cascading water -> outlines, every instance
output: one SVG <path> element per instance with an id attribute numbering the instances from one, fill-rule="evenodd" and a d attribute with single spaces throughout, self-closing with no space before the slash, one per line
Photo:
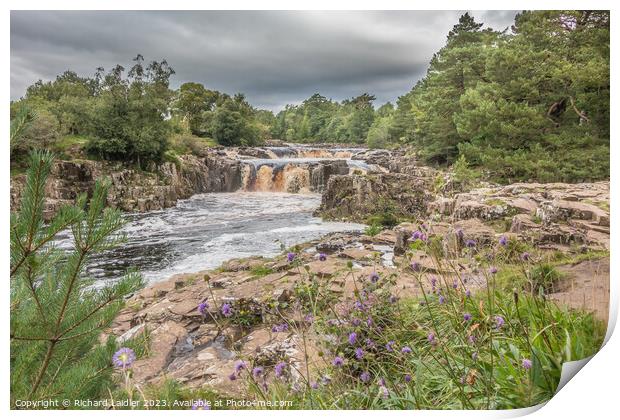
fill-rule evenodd
<path id="1" fill-rule="evenodd" d="M 350 159 L 354 150 L 332 149 L 328 152 L 288 147 L 268 148 L 267 156 L 275 156 L 268 159 L 240 158 L 245 164 L 243 168 L 243 186 L 239 192 L 198 194 L 186 200 L 179 201 L 176 207 L 153 212 L 126 215 L 129 221 L 122 231 L 128 238 L 127 243 L 114 250 L 96 256 L 86 270 L 88 275 L 98 280 L 99 284 L 116 279 L 130 268 L 138 269 L 150 283 L 163 280 L 174 274 L 194 272 L 214 268 L 229 259 L 256 255 L 275 256 L 285 247 L 317 238 L 329 232 L 360 231 L 365 226 L 351 223 L 327 222 L 311 215 L 320 204 L 321 196 L 317 192 L 335 170 L 363 170 L 368 166 L 363 162 Z M 69 232 L 63 232 L 57 239 L 57 245 L 62 249 L 73 247 Z M 336 158 L 338 152 L 348 157 Z M 333 168 L 328 173 L 325 168 L 329 165 Z"/>

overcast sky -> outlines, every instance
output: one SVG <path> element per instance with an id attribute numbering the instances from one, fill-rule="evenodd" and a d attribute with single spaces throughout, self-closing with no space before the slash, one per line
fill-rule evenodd
<path id="1" fill-rule="evenodd" d="M 11 11 L 11 99 L 17 99 L 24 95 L 26 87 L 39 79 L 50 80 L 67 69 L 90 77 L 99 65 L 107 70 L 119 63 L 129 68 L 133 57 L 140 52 L 146 61 L 166 59 L 176 72 L 171 82 L 174 88 L 187 81 L 201 82 L 208 88 L 230 93 L 243 92 L 254 106 L 279 111 L 286 103 L 299 103 L 316 91 L 337 101 L 367 92 L 377 95 L 377 105 L 394 99 L 407 92 L 424 74 L 432 54 L 444 45 L 447 34 L 463 11 L 362 11 L 354 12 L 270 11 L 227 12 L 215 11 L 177 12 L 83 11 Z M 474 18 L 495 29 L 503 30 L 512 24 L 515 11 L 473 11 Z"/>

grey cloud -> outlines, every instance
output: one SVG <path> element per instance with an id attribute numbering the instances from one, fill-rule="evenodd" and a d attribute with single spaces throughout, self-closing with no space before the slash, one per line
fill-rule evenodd
<path id="1" fill-rule="evenodd" d="M 176 71 L 173 81 L 173 88 L 187 81 L 201 82 L 210 88 L 230 93 L 244 92 L 250 102 L 256 106 L 277 110 L 287 103 L 297 103 L 317 91 L 338 101 L 365 92 L 376 94 L 379 103 L 392 101 L 410 89 L 425 72 L 432 54 L 444 44 L 446 35 L 464 11 L 357 11 L 343 12 L 249 11 L 235 12 L 213 11 L 132 11 L 12 11 L 11 16 L 11 97 L 15 100 L 24 94 L 26 87 L 38 79 L 49 80 L 68 69 L 90 76 L 98 66 L 109 68 L 118 63 L 128 66 L 137 53 L 143 54 L 147 60 L 166 58 Z M 503 29 L 511 25 L 516 12 L 506 11 L 472 12 L 476 18 L 497 29 Z"/>

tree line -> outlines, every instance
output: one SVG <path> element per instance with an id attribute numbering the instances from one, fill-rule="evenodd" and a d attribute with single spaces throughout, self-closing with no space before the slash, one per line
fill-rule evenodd
<path id="1" fill-rule="evenodd" d="M 485 27 L 466 12 L 447 35 L 446 43 L 431 59 L 426 75 L 394 102 L 376 106 L 374 94 L 366 93 L 338 102 L 316 93 L 298 105 L 288 105 L 275 115 L 271 111 L 254 108 L 241 93 L 231 96 L 192 82 L 184 83 L 175 91 L 168 85 L 174 71 L 165 60 L 146 63 L 140 54 L 127 72 L 120 64 L 107 72 L 100 68 L 93 77 L 81 77 L 69 70 L 46 84 L 40 80 L 28 88 L 25 97 L 11 105 L 12 118 L 24 114 L 24 109 L 37 114 L 35 122 L 11 150 L 16 157 L 36 145 L 44 147 L 65 135 L 79 135 L 87 137 L 85 148 L 91 155 L 105 159 L 133 161 L 141 165 L 166 159 L 171 137 L 180 135 L 195 139 L 212 139 L 222 145 L 257 145 L 269 137 L 294 142 L 328 142 L 365 144 L 374 148 L 412 145 L 423 160 L 430 164 L 451 165 L 456 162 L 479 169 L 495 180 L 579 181 L 609 177 L 609 11 L 527 11 L 517 15 L 513 27 L 502 32 Z"/>

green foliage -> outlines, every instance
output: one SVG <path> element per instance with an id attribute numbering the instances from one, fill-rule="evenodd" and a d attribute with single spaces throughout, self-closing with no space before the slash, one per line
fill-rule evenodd
<path id="1" fill-rule="evenodd" d="M 452 167 L 453 177 L 455 182 L 461 190 L 466 190 L 470 189 L 476 185 L 479 181 L 481 177 L 480 172 L 474 169 L 470 168 L 469 164 L 464 156 L 460 156 L 456 161 Z"/>
<path id="2" fill-rule="evenodd" d="M 384 228 L 381 224 L 375 221 L 374 221 L 366 227 L 364 231 L 365 234 L 369 236 L 373 237 L 380 233 Z"/>
<path id="3" fill-rule="evenodd" d="M 452 163 L 461 155 L 474 165 L 485 169 L 493 179 L 505 182 L 524 180 L 553 181 L 579 181 L 608 178 L 609 171 L 609 13 L 604 11 L 535 11 L 518 14 L 511 35 L 483 29 L 466 13 L 450 33 L 446 45 L 433 57 L 426 77 L 402 100 L 410 102 L 413 121 L 408 139 L 422 147 L 421 155 L 429 162 Z"/>
<path id="4" fill-rule="evenodd" d="M 134 274 L 129 274 L 114 284 L 102 287 L 93 287 L 93 281 L 82 276 L 84 266 L 92 255 L 116 246 L 124 239 L 116 233 L 124 223 L 118 210 L 105 208 L 107 184 L 98 181 L 87 204 L 85 196 L 78 197 L 76 205 L 62 207 L 48 224 L 44 222 L 43 215 L 45 184 L 52 165 L 52 156 L 46 152 L 32 152 L 19 214 L 11 214 L 10 261 L 10 287 L 11 309 L 10 327 L 11 377 L 11 400 L 38 400 L 50 398 L 99 398 L 111 384 L 111 356 L 117 346 L 112 338 L 103 344 L 99 343 L 100 333 L 109 326 L 123 305 L 123 297 L 132 293 L 142 286 L 141 278 Z M 74 249 L 68 253 L 57 250 L 52 241 L 59 232 L 67 229 L 73 233 Z"/>

